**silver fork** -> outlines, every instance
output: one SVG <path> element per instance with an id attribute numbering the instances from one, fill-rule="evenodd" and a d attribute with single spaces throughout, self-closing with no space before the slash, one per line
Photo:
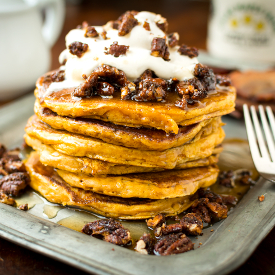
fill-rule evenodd
<path id="1" fill-rule="evenodd" d="M 254 163 L 257 170 L 261 176 L 270 181 L 275 182 L 275 146 L 274 142 L 275 136 L 275 121 L 272 109 L 268 106 L 266 110 L 269 122 L 269 124 L 267 120 L 264 109 L 262 105 L 259 106 L 259 112 L 261 119 L 262 124 L 262 128 L 260 125 L 255 107 L 251 106 L 251 117 L 249 112 L 248 106 L 245 103 L 243 107 L 246 127 L 249 144 L 252 157 Z M 262 129 L 265 131 L 263 136 Z M 266 142 L 268 146 L 267 150 Z M 252 115 L 252 121 L 251 119 Z"/>

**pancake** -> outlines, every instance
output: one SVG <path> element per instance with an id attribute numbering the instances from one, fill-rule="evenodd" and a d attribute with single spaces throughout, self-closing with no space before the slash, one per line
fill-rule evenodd
<path id="1" fill-rule="evenodd" d="M 72 96 L 73 88 L 63 89 L 46 96 L 46 93 L 49 83 L 44 82 L 44 77 L 40 77 L 36 84 L 35 94 L 42 107 L 46 107 L 61 116 L 72 117 L 87 117 L 111 122 L 115 124 L 133 127 L 150 127 L 162 130 L 168 133 L 178 134 L 179 130 L 178 125 L 184 126 L 194 124 L 207 119 L 227 114 L 234 111 L 236 93 L 234 87 L 228 87 L 227 91 L 218 89 L 214 92 L 210 92 L 207 97 L 200 100 L 200 102 L 189 106 L 185 110 L 175 106 L 175 102 L 181 99 L 176 93 L 169 93 L 165 102 L 140 102 L 120 99 L 120 93 L 116 93 L 113 98 L 103 98 L 99 96 L 95 96 L 87 98 L 76 98 Z"/>
<path id="2" fill-rule="evenodd" d="M 152 217 L 160 213 L 162 213 L 168 216 L 177 215 L 191 206 L 194 198 L 191 196 L 186 196 L 177 198 L 160 200 L 140 199 L 133 198 L 129 199 L 122 198 L 103 195 L 70 186 L 50 167 L 43 166 L 39 161 L 39 157 L 37 153 L 33 152 L 30 156 L 26 163 L 26 168 L 30 175 L 31 179 L 30 186 L 49 201 L 55 203 L 71 206 L 90 211 L 103 216 L 124 219 L 144 219 Z"/>
<path id="3" fill-rule="evenodd" d="M 212 154 L 215 147 L 223 141 L 225 134 L 221 127 L 209 135 L 202 135 L 199 140 L 177 147 L 163 151 L 148 151 L 128 148 L 120 146 L 108 144 L 100 140 L 59 130 L 55 130 L 44 123 L 39 121 L 36 116 L 32 116 L 29 120 L 25 129 L 27 134 L 38 139 L 43 143 L 52 146 L 55 150 L 68 155 L 80 157 L 88 157 L 93 159 L 97 159 L 118 164 L 139 166 L 146 167 L 158 167 L 168 169 L 173 169 L 177 164 L 208 157 Z"/>
<path id="4" fill-rule="evenodd" d="M 41 163 L 47 166 L 51 166 L 58 169 L 63 170 L 74 173 L 83 173 L 87 175 L 99 175 L 114 174 L 116 175 L 133 173 L 154 172 L 162 171 L 165 170 L 161 168 L 145 167 L 134 166 L 124 165 L 119 165 L 112 163 L 85 157 L 76 157 L 70 156 L 54 150 L 52 146 L 41 143 L 38 139 L 25 135 L 25 140 L 27 144 L 37 151 L 40 157 Z M 176 165 L 175 169 L 185 169 L 189 168 L 206 166 L 216 164 L 218 161 L 218 154 L 222 152 L 222 147 L 220 146 L 213 150 L 213 155 L 206 158 L 187 162 Z"/>
<path id="5" fill-rule="evenodd" d="M 187 126 L 179 126 L 179 130 L 178 134 L 168 134 L 161 130 L 145 128 L 136 128 L 117 125 L 107 122 L 85 118 L 74 118 L 58 116 L 58 115 L 47 108 L 42 108 L 37 100 L 35 106 L 35 112 L 38 118 L 49 125 L 53 128 L 87 136 L 100 139 L 108 143 L 119 145 L 131 148 L 135 148 L 143 150 L 158 150 L 162 151 L 174 147 L 180 146 L 189 141 L 203 129 L 211 123 L 211 127 L 217 127 L 221 126 L 221 122 L 220 117 L 210 119 L 194 124 Z"/>
<path id="6" fill-rule="evenodd" d="M 156 173 L 150 173 L 128 174 L 119 176 L 93 177 L 82 174 L 76 174 L 61 170 L 57 170 L 57 172 L 61 178 L 71 186 L 111 196 L 115 196 L 125 198 L 130 198 L 134 197 L 138 198 L 161 199 L 180 197 L 194 194 L 198 189 L 208 187 L 216 182 L 218 176 L 219 170 L 216 166 L 206 166 L 204 167 L 194 168 L 179 170 L 172 170 Z"/>

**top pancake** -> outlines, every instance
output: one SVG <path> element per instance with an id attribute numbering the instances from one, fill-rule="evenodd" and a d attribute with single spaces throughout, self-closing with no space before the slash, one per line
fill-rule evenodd
<path id="1" fill-rule="evenodd" d="M 34 93 L 39 100 L 42 107 L 46 107 L 61 116 L 74 117 L 86 117 L 105 121 L 109 121 L 115 124 L 133 127 L 150 127 L 163 130 L 168 133 L 173 133 L 177 134 L 179 131 L 178 124 L 183 126 L 193 124 L 210 118 L 227 114 L 234 110 L 235 102 L 235 91 L 234 87 L 227 87 L 227 90 L 217 90 L 208 94 L 206 98 L 200 100 L 200 102 L 188 107 L 186 110 L 175 106 L 175 102 L 181 99 L 176 93 L 169 93 L 166 102 L 140 102 L 129 100 L 121 100 L 119 94 L 115 94 L 114 98 L 103 98 L 99 96 L 94 96 L 86 98 L 76 98 L 71 95 L 75 88 L 65 89 L 46 96 L 45 95 L 49 83 L 44 82 L 44 77 L 40 77 L 36 84 L 37 88 Z"/>

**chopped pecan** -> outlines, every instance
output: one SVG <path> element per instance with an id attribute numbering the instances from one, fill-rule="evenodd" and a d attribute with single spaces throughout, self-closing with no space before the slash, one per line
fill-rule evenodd
<path id="1" fill-rule="evenodd" d="M 29 209 L 28 204 L 25 204 L 21 205 L 17 208 L 23 211 L 28 211 Z"/>
<path id="2" fill-rule="evenodd" d="M 220 75 L 216 75 L 216 84 L 217 84 L 221 86 L 230 86 L 231 84 L 231 80 L 228 76 Z"/>
<path id="3" fill-rule="evenodd" d="M 1 189 L 0 191 L 0 203 L 2 203 L 13 206 L 15 204 L 15 200 L 12 198 L 11 198 L 5 194 Z"/>
<path id="4" fill-rule="evenodd" d="M 87 44 L 80 42 L 76 41 L 76 42 L 71 43 L 68 47 L 71 54 L 78 56 L 80 58 L 88 49 L 88 44 Z"/>
<path id="5" fill-rule="evenodd" d="M 4 170 L 8 173 L 20 172 L 24 172 L 26 171 L 25 166 L 21 160 L 20 156 L 20 152 L 19 148 L 15 148 L 17 149 L 7 151 L 7 152 L 3 154 L 3 156 L 1 160 L 1 165 Z"/>
<path id="6" fill-rule="evenodd" d="M 229 195 L 220 195 L 222 199 L 222 202 L 225 204 L 236 205 L 238 201 L 238 200 L 235 196 Z"/>
<path id="7" fill-rule="evenodd" d="M 91 222 L 87 224 L 83 227 L 82 232 L 88 235 L 96 236 L 100 236 L 106 241 L 114 244 L 123 246 L 124 245 L 128 244 L 131 240 L 130 232 L 129 230 L 124 228 L 120 222 L 113 220 L 115 219 L 109 218 L 111 219 L 106 219 L 98 220 L 94 222 Z"/>
<path id="8" fill-rule="evenodd" d="M 154 242 L 155 242 L 151 235 L 148 233 L 144 233 L 142 237 L 140 239 L 136 244 L 135 250 L 141 254 L 152 254 L 154 249 Z"/>
<path id="9" fill-rule="evenodd" d="M 91 26 L 87 26 L 86 28 L 85 35 L 83 36 L 87 37 L 91 37 L 89 38 L 94 37 L 98 37 L 99 35 L 95 28 Z"/>
<path id="10" fill-rule="evenodd" d="M 0 143 L 0 158 L 2 158 L 4 154 L 7 150 L 5 146 L 4 145 Z"/>
<path id="11" fill-rule="evenodd" d="M 152 30 L 150 28 L 150 24 L 146 21 L 144 21 L 143 28 L 147 30 L 148 31 Z"/>
<path id="12" fill-rule="evenodd" d="M 122 21 L 116 20 L 115 21 L 111 21 L 111 24 L 113 29 L 117 29 L 118 30 L 120 26 L 121 22 Z"/>
<path id="13" fill-rule="evenodd" d="M 122 16 L 121 21 L 121 23 L 118 30 L 118 34 L 119 36 L 123 36 L 127 34 L 137 25 L 138 25 L 138 20 L 135 18 L 133 13 L 129 11 L 128 11 Z"/>
<path id="14" fill-rule="evenodd" d="M 129 46 L 122 45 L 118 45 L 118 43 L 116 40 L 112 45 L 111 44 L 109 49 L 105 48 L 105 53 L 108 54 L 114 55 L 115 57 L 119 57 L 121 55 L 125 55 L 127 50 L 129 49 Z"/>
<path id="15" fill-rule="evenodd" d="M 199 63 L 195 66 L 194 70 L 194 74 L 202 83 L 206 91 L 215 90 L 216 80 L 213 70 L 206 66 Z"/>
<path id="16" fill-rule="evenodd" d="M 179 34 L 176 32 L 172 32 L 174 33 L 170 33 L 168 36 L 168 43 L 170 47 L 174 47 L 178 45 L 179 39 Z"/>
<path id="17" fill-rule="evenodd" d="M 180 219 L 180 223 L 182 226 L 182 231 L 188 235 L 200 235 L 202 234 L 203 224 L 202 220 L 200 216 L 194 213 L 189 213 L 182 217 L 181 221 Z"/>
<path id="18" fill-rule="evenodd" d="M 191 58 L 193 58 L 198 56 L 198 49 L 194 47 L 190 47 L 184 44 L 182 44 L 178 50 L 178 52 L 182 55 L 186 55 L 190 57 Z"/>
<path id="19" fill-rule="evenodd" d="M 192 242 L 185 234 L 181 233 L 176 233 L 178 234 L 173 234 L 167 235 L 163 237 L 155 244 L 154 249 L 156 254 L 163 255 L 170 255 L 182 253 L 189 251 L 194 249 L 194 245 Z"/>
<path id="20" fill-rule="evenodd" d="M 126 84 L 121 90 L 121 99 L 123 100 L 132 99 L 132 98 L 136 93 L 136 88 L 135 84 L 131 82 L 127 82 L 127 86 Z"/>
<path id="21" fill-rule="evenodd" d="M 194 201 L 194 202 L 191 207 L 191 211 L 194 213 L 195 213 L 201 217 L 204 222 L 209 223 L 211 222 L 211 217 L 207 206 L 209 202 L 209 199 L 205 198 L 201 198 L 201 199 Z"/>
<path id="22" fill-rule="evenodd" d="M 168 29 L 168 24 L 167 19 L 159 15 L 157 15 L 155 19 L 156 24 L 163 32 L 167 33 Z"/>
<path id="23" fill-rule="evenodd" d="M 2 178 L 0 181 L 0 188 L 4 193 L 8 195 L 17 196 L 21 190 L 25 189 L 30 180 L 29 175 L 25 172 L 16 172 Z"/>
<path id="24" fill-rule="evenodd" d="M 85 75 L 83 75 L 85 82 L 75 89 L 73 93 L 73 96 L 82 97 L 88 96 L 97 95 L 97 91 L 96 88 L 99 82 L 107 82 L 112 85 L 115 84 L 119 85 L 121 87 L 127 86 L 129 82 L 127 80 L 125 73 L 122 71 L 117 69 L 117 68 L 106 65 L 104 65 L 95 69 L 89 77 Z"/>
<path id="25" fill-rule="evenodd" d="M 247 185 L 248 184 L 254 183 L 254 182 L 251 177 L 252 175 L 251 171 L 246 170 L 242 170 L 241 173 L 238 174 L 238 177 L 240 177 L 240 183 Z"/>
<path id="26" fill-rule="evenodd" d="M 165 225 L 167 224 L 162 224 L 162 226 L 155 228 L 154 233 L 156 237 L 159 237 L 163 235 L 167 235 L 173 233 L 177 233 L 182 232 L 183 228 L 183 226 L 181 224 L 177 223 L 173 224 Z"/>
<path id="27" fill-rule="evenodd" d="M 228 209 L 226 205 L 221 204 L 214 202 L 209 202 L 207 205 L 207 206 L 214 216 L 220 219 L 225 219 L 227 216 Z"/>
<path id="28" fill-rule="evenodd" d="M 258 200 L 261 202 L 263 202 L 265 198 L 265 196 L 263 195 L 259 196 L 258 195 Z"/>
<path id="29" fill-rule="evenodd" d="M 169 52 L 168 47 L 167 47 L 165 38 L 164 38 L 154 37 L 151 44 L 151 55 L 155 56 L 156 57 L 161 57 L 165 60 L 168 61 L 169 59 Z"/>
<path id="30" fill-rule="evenodd" d="M 107 33 L 104 29 L 102 33 L 101 31 L 101 34 L 100 34 L 104 40 L 107 40 L 108 39 L 107 34 Z"/>
<path id="31" fill-rule="evenodd" d="M 235 186 L 234 179 L 234 174 L 232 170 L 228 170 L 230 171 L 224 171 L 220 172 L 218 179 L 220 185 L 222 185 L 229 188 L 233 188 Z"/>
<path id="32" fill-rule="evenodd" d="M 114 93 L 114 87 L 110 84 L 106 82 L 100 82 L 97 84 L 97 88 L 96 90 L 98 95 L 105 96 L 112 96 Z"/>
<path id="33" fill-rule="evenodd" d="M 163 214 L 159 214 L 157 215 L 152 219 L 147 220 L 147 226 L 153 228 L 155 228 L 162 225 L 165 221 L 165 216 Z"/>
<path id="34" fill-rule="evenodd" d="M 211 202 L 223 203 L 223 200 L 221 196 L 220 195 L 213 192 L 208 189 L 202 189 L 202 188 L 198 190 L 198 194 L 200 198 L 205 198 L 209 199 L 210 203 Z"/>
<path id="35" fill-rule="evenodd" d="M 54 82 L 61 82 L 65 80 L 65 71 L 63 70 L 59 70 L 51 74 L 51 81 Z"/>
<path id="36" fill-rule="evenodd" d="M 75 28 L 80 29 L 84 29 L 88 27 L 89 25 L 90 24 L 86 21 L 84 21 L 83 20 L 82 25 L 79 25 Z"/>

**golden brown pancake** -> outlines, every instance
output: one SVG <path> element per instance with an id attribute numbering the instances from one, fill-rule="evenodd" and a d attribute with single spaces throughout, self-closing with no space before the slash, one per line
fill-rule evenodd
<path id="1" fill-rule="evenodd" d="M 145 167 L 125 165 L 119 165 L 112 163 L 104 161 L 89 158 L 85 157 L 76 157 L 70 156 L 54 150 L 52 146 L 41 143 L 38 139 L 25 135 L 25 140 L 27 144 L 37 151 L 40 157 L 41 163 L 47 166 L 51 166 L 58 169 L 63 170 L 74 173 L 83 173 L 87 175 L 94 175 L 92 176 L 101 175 L 112 174 L 116 175 L 133 173 L 154 172 L 162 171 L 165 170 L 161 168 Z M 215 148 L 212 155 L 206 158 L 187 162 L 176 165 L 175 169 L 185 169 L 189 168 L 206 166 L 216 164 L 218 161 L 218 154 L 222 152 L 222 146 Z"/>
<path id="2" fill-rule="evenodd" d="M 43 143 L 52 146 L 55 150 L 68 155 L 80 157 L 87 157 L 91 158 L 119 164 L 148 167 L 158 167 L 168 169 L 173 169 L 177 164 L 208 157 L 212 154 L 215 147 L 223 141 L 225 134 L 221 127 L 209 135 L 201 136 L 199 140 L 177 147 L 163 151 L 150 151 L 127 148 L 126 147 L 109 144 L 100 140 L 59 130 L 53 129 L 44 123 L 39 121 L 36 116 L 32 116 L 29 120 L 25 129 L 27 134 L 38 139 Z"/>
<path id="3" fill-rule="evenodd" d="M 53 93 L 47 96 L 45 94 L 48 84 L 44 83 L 44 76 L 37 80 L 35 94 L 39 101 L 42 107 L 46 107 L 61 116 L 72 117 L 87 117 L 111 122 L 115 124 L 133 127 L 150 127 L 163 130 L 168 133 L 178 134 L 179 129 L 178 125 L 184 126 L 194 124 L 210 118 L 227 114 L 234 110 L 235 102 L 235 87 L 228 87 L 228 91 L 218 89 L 214 92 L 208 94 L 206 98 L 200 100 L 200 102 L 191 106 L 191 104 L 186 110 L 175 106 L 175 102 L 181 99 L 176 93 L 169 93 L 165 103 L 161 102 L 140 102 L 120 99 L 120 93 L 115 94 L 114 98 L 103 98 L 99 96 L 95 96 L 87 98 L 76 98 L 71 96 L 75 88 L 65 89 Z"/>
<path id="4" fill-rule="evenodd" d="M 57 170 L 57 172 L 61 178 L 71 186 L 111 196 L 115 196 L 125 198 L 130 198 L 134 197 L 138 198 L 161 199 L 180 197 L 194 194 L 199 188 L 208 187 L 216 182 L 219 170 L 216 166 L 207 166 L 203 167 L 178 170 L 172 170 L 155 173 L 156 172 L 150 173 L 128 174 L 119 176 L 110 175 L 110 176 L 93 177 L 82 174 L 77 174 L 61 170 Z"/>
<path id="5" fill-rule="evenodd" d="M 87 136 L 100 139 L 108 143 L 119 145 L 131 148 L 135 148 L 143 150 L 158 150 L 162 151 L 174 147 L 180 146 L 189 141 L 202 130 L 205 130 L 205 127 L 212 127 L 212 129 L 222 126 L 220 117 L 209 119 L 192 125 L 184 126 L 179 126 L 179 134 L 168 134 L 161 130 L 145 128 L 138 128 L 128 127 L 107 122 L 85 118 L 74 118 L 58 116 L 58 115 L 47 108 L 42 108 L 37 100 L 35 106 L 35 112 L 38 118 L 49 125 L 53 128 Z"/>
<path id="6" fill-rule="evenodd" d="M 30 156 L 26 163 L 26 168 L 30 175 L 31 179 L 30 186 L 44 197 L 51 202 L 75 207 L 90 211 L 103 216 L 124 219 L 145 219 L 156 215 L 162 213 L 169 216 L 178 214 L 187 209 L 192 203 L 192 196 L 186 196 L 177 198 L 160 200 L 140 199 L 134 198 L 128 199 L 103 195 L 70 186 L 50 167 L 43 166 L 39 161 L 39 157 L 37 153 L 33 152 Z"/>

